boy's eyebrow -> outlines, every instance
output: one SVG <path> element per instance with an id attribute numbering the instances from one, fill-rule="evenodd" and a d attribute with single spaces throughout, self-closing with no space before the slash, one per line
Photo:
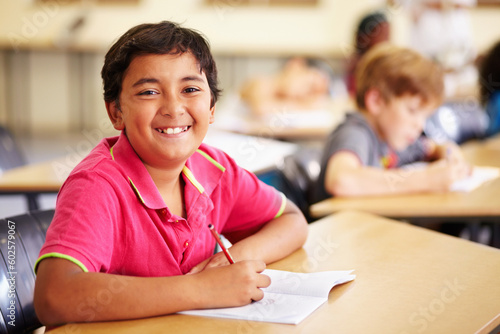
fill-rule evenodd
<path id="1" fill-rule="evenodd" d="M 159 81 L 158 79 L 152 78 L 142 78 L 140 79 L 134 83 L 132 87 L 134 87 L 147 83 L 158 83 Z"/>
<path id="2" fill-rule="evenodd" d="M 187 81 L 197 81 L 204 82 L 203 77 L 201 76 L 188 76 L 183 78 L 180 80 L 184 82 Z"/>
<path id="3" fill-rule="evenodd" d="M 133 88 L 134 87 L 147 83 L 158 83 L 159 81 L 158 79 L 154 78 L 141 78 L 133 84 Z M 203 77 L 201 76 L 186 76 L 181 79 L 182 82 L 191 81 L 195 81 L 204 82 Z"/>

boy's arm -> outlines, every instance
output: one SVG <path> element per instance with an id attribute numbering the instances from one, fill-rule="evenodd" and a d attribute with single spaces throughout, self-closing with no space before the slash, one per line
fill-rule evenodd
<path id="1" fill-rule="evenodd" d="M 392 169 L 384 169 L 362 165 L 356 155 L 350 152 L 343 151 L 335 154 L 330 159 L 327 165 L 325 180 L 325 187 L 328 192 L 335 196 L 342 196 L 346 197 L 411 193 L 424 192 L 443 192 L 447 191 L 452 183 L 467 176 L 470 171 L 469 166 L 463 161 L 459 161 L 443 159 L 430 163 L 426 168 Z"/>
<path id="2" fill-rule="evenodd" d="M 434 160 L 445 159 L 465 162 L 465 159 L 460 148 L 456 143 L 452 142 L 446 142 L 442 144 L 438 144 L 431 140 L 428 140 L 427 144 L 428 148 L 428 152 L 429 160 L 433 161 Z"/>
<path id="3" fill-rule="evenodd" d="M 302 246 L 307 238 L 307 222 L 303 215 L 293 202 L 287 200 L 285 209 L 281 216 L 270 221 L 266 224 L 256 233 L 233 244 L 229 249 L 229 251 L 236 262 L 243 260 L 259 260 L 267 263 L 271 263 L 285 257 Z M 225 265 L 229 263 L 221 251 L 210 258 L 193 267 L 190 273 L 197 273 L 207 268 Z"/>
<path id="4" fill-rule="evenodd" d="M 254 300 L 259 300 L 264 297 L 260 287 L 267 287 L 270 283 L 269 277 L 260 274 L 265 268 L 265 263 L 258 261 L 243 261 L 233 265 L 209 269 L 194 275 L 188 275 L 165 277 L 134 277 L 82 271 L 77 265 L 65 259 L 49 258 L 39 262 L 34 299 L 35 308 L 40 321 L 46 325 L 55 325 L 72 322 L 102 321 L 141 318 L 162 315 L 190 309 L 238 306 L 247 304 Z"/>

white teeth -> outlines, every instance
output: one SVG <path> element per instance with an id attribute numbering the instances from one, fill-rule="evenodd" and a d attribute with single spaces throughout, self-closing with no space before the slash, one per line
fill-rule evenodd
<path id="1" fill-rule="evenodd" d="M 184 131 L 187 131 L 188 127 L 189 126 L 184 126 L 186 127 L 179 127 L 162 129 L 157 129 L 157 131 L 161 133 L 172 134 L 176 134 L 180 133 Z"/>

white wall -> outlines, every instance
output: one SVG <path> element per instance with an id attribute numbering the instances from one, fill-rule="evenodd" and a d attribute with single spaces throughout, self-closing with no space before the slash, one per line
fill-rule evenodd
<path id="1" fill-rule="evenodd" d="M 58 0 L 52 5 L 34 5 L 35 0 L 0 0 L 0 45 L 5 51 L 0 51 L 0 122 L 5 123 L 19 133 L 65 132 L 100 127 L 106 119 L 101 92 L 100 70 L 104 53 L 116 38 L 133 25 L 144 22 L 154 22 L 165 19 L 180 22 L 185 26 L 197 29 L 204 33 L 210 41 L 219 66 L 221 83 L 227 94 L 236 88 L 245 77 L 253 73 L 269 71 L 278 67 L 283 58 L 292 55 L 317 55 L 342 60 L 351 50 L 354 29 L 360 17 L 370 9 L 378 8 L 385 0 L 319 0 L 318 6 L 307 7 L 235 6 L 240 0 L 217 0 L 214 5 L 206 5 L 203 0 L 142 0 L 138 6 L 96 6 L 89 0 L 84 7 L 65 4 L 66 0 Z M 471 12 L 474 36 L 479 51 L 483 51 L 500 38 L 500 9 L 478 8 Z M 400 8 L 396 7 L 386 10 L 392 25 L 392 38 L 395 43 L 404 45 L 408 43 L 408 15 Z M 68 34 L 68 28 L 79 17 L 84 17 L 84 24 L 72 35 Z"/>
<path id="2" fill-rule="evenodd" d="M 133 25 L 144 22 L 153 22 L 166 19 L 181 22 L 186 26 L 200 30 L 210 39 L 215 53 L 225 53 L 298 53 L 337 52 L 342 44 L 350 43 L 355 22 L 361 14 L 369 8 L 378 6 L 383 0 L 320 0 L 318 6 L 306 7 L 251 6 L 237 6 L 238 0 L 217 0 L 210 6 L 202 0 L 142 0 L 138 6 L 103 6 L 91 5 L 93 1 L 84 1 L 87 6 L 64 5 L 65 0 L 57 0 L 51 5 L 44 4 L 35 6 L 33 0 L 0 0 L 2 11 L 0 15 L 0 42 L 20 47 L 58 45 L 66 41 L 67 29 L 78 17 L 85 17 L 85 23 L 70 40 L 70 44 L 78 47 L 106 49 L 113 40 Z"/>

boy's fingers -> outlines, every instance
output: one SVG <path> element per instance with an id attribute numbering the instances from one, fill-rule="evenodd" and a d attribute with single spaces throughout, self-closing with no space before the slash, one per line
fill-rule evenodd
<path id="1" fill-rule="evenodd" d="M 263 299 L 264 295 L 264 292 L 260 289 L 255 289 L 254 295 L 253 295 L 251 299 L 254 301 L 258 301 L 262 299 Z"/>
<path id="2" fill-rule="evenodd" d="M 254 268 L 256 272 L 260 273 L 266 269 L 266 265 L 265 262 L 261 261 L 252 261 L 254 265 Z"/>
<path id="3" fill-rule="evenodd" d="M 263 288 L 267 287 L 271 284 L 271 280 L 270 277 L 264 274 L 259 274 L 258 280 L 257 281 L 257 285 L 259 288 Z"/>

